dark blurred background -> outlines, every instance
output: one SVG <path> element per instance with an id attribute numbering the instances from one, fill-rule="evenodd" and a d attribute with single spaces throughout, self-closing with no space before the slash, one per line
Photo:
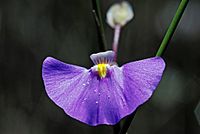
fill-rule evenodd
<path id="1" fill-rule="evenodd" d="M 91 0 L 0 0 L 0 134 L 112 134 L 112 126 L 90 127 L 70 118 L 57 106 L 49 99 L 45 91 L 41 76 L 41 66 L 45 57 L 52 56 L 63 61 L 89 68 L 93 65 L 89 58 L 90 54 L 100 51 L 96 26 L 93 18 Z M 128 132 L 130 134 L 200 134 L 200 35 L 200 0 L 191 0 L 188 5 L 179 25 L 163 57 L 166 61 L 167 65 L 162 81 L 152 97 L 149 101 L 139 108 Z M 131 0 L 130 3 L 134 6 L 135 17 L 127 26 L 123 28 L 119 49 L 118 63 L 121 65 L 127 62 L 154 56 L 176 10 L 180 0 Z M 116 0 L 100 0 L 104 18 L 107 10 Z M 113 30 L 105 24 L 106 35 L 108 42 L 107 50 L 111 48 Z"/>

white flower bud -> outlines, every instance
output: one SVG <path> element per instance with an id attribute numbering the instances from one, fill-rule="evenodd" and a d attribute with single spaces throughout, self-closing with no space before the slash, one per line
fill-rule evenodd
<path id="1" fill-rule="evenodd" d="M 133 18 L 134 14 L 131 6 L 127 1 L 123 1 L 123 2 L 115 4 L 111 6 L 107 13 L 107 22 L 111 27 L 115 28 L 116 25 L 123 26 Z"/>

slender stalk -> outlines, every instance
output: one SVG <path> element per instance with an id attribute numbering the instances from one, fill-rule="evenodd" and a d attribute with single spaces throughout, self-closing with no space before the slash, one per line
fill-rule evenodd
<path id="1" fill-rule="evenodd" d="M 93 9 L 93 13 L 95 18 L 98 29 L 98 33 L 99 32 L 102 44 L 102 48 L 104 52 L 106 49 L 107 44 L 106 40 L 105 35 L 104 27 L 101 13 L 99 0 L 92 0 Z"/>
<path id="2" fill-rule="evenodd" d="M 173 19 L 165 35 L 159 48 L 156 54 L 156 56 L 162 56 L 162 55 L 166 49 L 167 46 L 174 33 L 179 22 L 186 7 L 189 0 L 182 0 L 179 6 Z"/>
<path id="3" fill-rule="evenodd" d="M 117 60 L 117 56 L 118 48 L 119 41 L 121 29 L 121 26 L 120 25 L 116 25 L 114 29 L 114 35 L 112 47 L 114 52 L 115 52 L 115 62 Z"/>
<path id="4" fill-rule="evenodd" d="M 99 19 L 97 15 L 95 10 L 93 9 L 92 11 L 94 16 L 97 27 L 100 27 L 100 24 Z"/>
<path id="5" fill-rule="evenodd" d="M 158 50 L 156 56 L 162 56 L 162 55 L 168 44 L 173 35 L 174 32 L 179 22 L 186 7 L 189 0 L 182 0 L 179 6 L 171 23 L 167 31 L 167 33 L 166 33 L 162 42 L 159 49 Z M 124 125 L 123 125 L 121 130 L 120 133 L 121 134 L 126 134 L 127 131 L 130 126 L 131 123 L 133 118 L 134 118 L 134 116 L 136 112 L 136 111 L 131 115 L 129 116 L 131 117 L 127 117 L 127 119 L 125 121 Z"/>

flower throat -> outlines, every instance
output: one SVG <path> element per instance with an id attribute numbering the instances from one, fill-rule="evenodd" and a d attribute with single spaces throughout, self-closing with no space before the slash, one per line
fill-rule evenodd
<path id="1" fill-rule="evenodd" d="M 100 78 L 105 78 L 107 73 L 107 69 L 106 64 L 98 64 L 97 67 L 98 73 Z"/>

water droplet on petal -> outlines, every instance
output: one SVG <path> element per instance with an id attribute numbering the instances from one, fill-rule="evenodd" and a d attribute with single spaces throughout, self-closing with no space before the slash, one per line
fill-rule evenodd
<path id="1" fill-rule="evenodd" d="M 96 104 L 98 104 L 98 101 L 96 101 Z"/>
<path id="2" fill-rule="evenodd" d="M 89 82 L 86 83 L 89 84 Z"/>
<path id="3" fill-rule="evenodd" d="M 97 92 L 96 88 L 94 91 L 95 92 Z"/>
<path id="4" fill-rule="evenodd" d="M 83 103 L 88 99 L 86 98 L 84 98 L 82 102 Z"/>
<path id="5" fill-rule="evenodd" d="M 124 100 L 123 102 L 123 106 L 126 106 L 126 102 Z"/>
<path id="6" fill-rule="evenodd" d="M 87 84 L 84 83 L 81 85 L 85 86 Z"/>
<path id="7" fill-rule="evenodd" d="M 122 97 L 121 99 L 124 107 L 125 105 L 126 107 L 126 102 Z"/>

